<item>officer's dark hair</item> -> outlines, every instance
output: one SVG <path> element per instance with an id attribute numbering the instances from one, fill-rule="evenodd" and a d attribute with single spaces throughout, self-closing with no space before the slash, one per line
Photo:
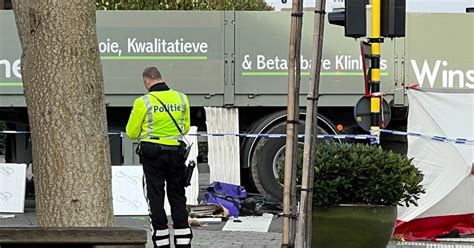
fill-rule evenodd
<path id="1" fill-rule="evenodd" d="M 147 67 L 149 68 L 145 68 L 145 70 L 143 72 L 143 76 L 144 78 L 153 79 L 162 79 L 162 77 L 160 71 L 155 67 Z"/>

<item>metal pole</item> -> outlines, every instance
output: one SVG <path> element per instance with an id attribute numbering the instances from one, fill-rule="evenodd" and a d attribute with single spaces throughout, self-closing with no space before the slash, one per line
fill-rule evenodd
<path id="1" fill-rule="evenodd" d="M 314 171 L 314 159 L 316 151 L 317 131 L 317 111 L 319 95 L 319 88 L 321 64 L 324 28 L 325 8 L 325 0 L 320 0 L 316 2 L 315 11 L 313 39 L 312 54 L 312 60 L 311 75 L 309 83 L 309 88 L 307 100 L 307 107 L 305 125 L 305 134 L 303 160 L 303 169 L 301 193 L 301 204 L 298 221 L 297 247 L 302 248 L 307 248 L 311 247 L 312 235 L 312 205 L 313 193 Z"/>
<path id="2" fill-rule="evenodd" d="M 301 37 L 302 17 L 302 4 L 301 0 L 294 0 L 292 7 L 289 51 L 288 68 L 289 68 L 288 83 L 287 132 L 285 154 L 284 183 L 283 220 L 282 247 L 293 247 L 294 243 L 296 227 L 296 196 L 295 162 L 294 157 L 298 142 L 298 131 L 297 126 L 299 119 L 299 76 L 300 66 L 299 62 Z"/>
<path id="3" fill-rule="evenodd" d="M 376 143 L 379 143 L 379 139 L 381 122 L 381 114 L 380 110 L 381 102 L 381 96 L 375 96 L 372 94 L 380 92 L 380 85 L 381 81 L 380 72 L 380 63 L 381 59 L 380 52 L 380 43 L 382 42 L 382 38 L 380 37 L 381 5 L 381 0 L 372 0 L 372 26 L 370 42 L 372 44 L 371 71 L 370 87 L 371 99 L 371 126 L 370 131 L 372 135 L 376 135 L 377 137 Z"/>

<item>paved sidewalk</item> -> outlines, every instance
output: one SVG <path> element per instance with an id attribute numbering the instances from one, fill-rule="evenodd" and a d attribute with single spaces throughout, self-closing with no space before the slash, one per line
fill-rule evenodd
<path id="1" fill-rule="evenodd" d="M 211 224 L 207 227 L 193 227 L 194 238 L 192 242 L 193 247 L 222 247 L 227 248 L 258 247 L 280 247 L 281 239 L 281 233 L 275 232 L 243 232 L 221 231 L 225 223 L 220 223 L 218 224 Z M 31 208 L 27 208 L 24 214 L 14 214 L 15 218 L 0 219 L 0 227 L 29 227 L 37 225 L 35 211 Z M 151 232 L 148 231 L 148 222 L 147 218 L 143 216 L 137 217 L 115 217 L 115 226 L 120 227 L 129 227 L 147 230 L 148 232 L 148 242 L 147 247 L 153 248 L 151 240 Z M 281 225 L 281 221 L 276 219 L 272 225 Z M 271 227 L 270 230 L 274 229 L 277 227 Z"/>
<path id="2" fill-rule="evenodd" d="M 226 222 L 214 223 L 209 223 L 207 227 L 193 227 L 194 238 L 192 242 L 192 247 L 227 247 L 231 248 L 252 247 L 280 247 L 281 239 L 281 233 L 282 219 L 274 217 L 268 229 L 268 232 L 223 231 L 222 230 Z M 37 225 L 34 199 L 27 199 L 25 203 L 25 214 L 14 214 L 15 218 L 0 219 L 0 227 L 25 227 Z M 114 225 L 118 227 L 129 227 L 143 229 L 149 231 L 149 224 L 147 216 L 131 216 L 125 217 L 116 215 Z M 200 189 L 201 193 L 199 198 L 203 200 L 203 194 L 209 184 L 209 175 L 208 169 L 200 167 L 199 171 L 200 177 Z M 153 248 L 151 240 L 151 232 L 148 232 L 148 242 L 147 247 Z M 168 223 L 173 223 L 170 219 Z"/>
<path id="3" fill-rule="evenodd" d="M 213 224 L 211 223 L 206 227 L 193 227 L 194 238 L 192 242 L 192 247 L 205 248 L 213 247 L 224 248 L 259 248 L 266 247 L 270 248 L 277 247 L 281 247 L 281 237 L 282 219 L 274 217 L 272 220 L 267 232 L 224 231 L 222 231 L 225 222 Z M 459 240 L 455 242 L 402 242 L 404 243 L 393 242 L 386 247 L 389 248 L 474 248 L 474 240 L 466 238 L 459 242 Z M 28 199 L 25 204 L 25 214 L 14 214 L 15 218 L 0 219 L 0 227 L 25 227 L 37 225 L 34 203 L 33 199 Z M 129 227 L 149 230 L 148 217 L 142 216 L 130 216 L 126 217 L 118 216 L 115 219 L 114 225 L 118 227 Z M 209 175 L 205 172 L 200 175 L 200 188 L 204 191 L 208 184 Z M 148 231 L 148 239 L 147 248 L 153 248 L 151 241 L 151 233 Z M 320 248 L 333 248 L 331 247 L 317 247 Z"/>
<path id="4" fill-rule="evenodd" d="M 211 224 L 207 227 L 193 227 L 194 238 L 192 242 L 192 247 L 201 248 L 217 247 L 218 248 L 265 248 L 281 247 L 281 229 L 278 228 L 281 226 L 281 219 L 275 218 L 268 232 L 243 232 L 221 231 L 225 223 Z M 389 248 L 474 248 L 474 240 L 467 238 L 462 242 L 405 242 L 401 243 L 397 242 L 393 242 L 386 247 Z M 15 214 L 15 218 L 0 219 L 0 227 L 21 227 L 36 226 L 36 215 L 33 208 L 27 208 L 25 214 Z M 130 227 L 148 230 L 148 223 L 147 218 L 143 216 L 137 217 L 115 217 L 115 226 L 120 227 Z M 151 241 L 151 233 L 148 231 L 148 239 L 147 248 L 153 248 Z M 323 248 L 332 248 L 330 247 L 320 247 Z"/>

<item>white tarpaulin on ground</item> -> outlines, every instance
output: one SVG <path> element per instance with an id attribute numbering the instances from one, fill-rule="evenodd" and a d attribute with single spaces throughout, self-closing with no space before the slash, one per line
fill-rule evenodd
<path id="1" fill-rule="evenodd" d="M 235 136 L 229 135 L 228 136 L 208 137 L 208 160 L 210 171 L 210 182 L 217 181 L 240 185 L 240 155 L 239 138 Z M 207 132 L 210 134 L 216 133 L 221 134 L 234 134 L 239 133 L 239 123 L 238 108 L 227 108 L 205 107 L 206 116 Z"/>
<path id="2" fill-rule="evenodd" d="M 143 191 L 143 171 L 142 166 L 132 165 L 134 166 L 112 166 L 112 187 L 113 199 L 114 215 L 148 215 L 148 206 L 145 199 Z M 196 165 L 191 182 L 191 186 L 186 188 L 187 205 L 196 205 L 199 192 L 199 187 L 198 170 Z M 186 136 L 186 139 L 193 144 L 187 163 L 192 160 L 196 162 L 198 154 L 197 137 L 195 136 Z M 168 215 L 170 215 L 170 208 L 166 197 L 165 204 L 165 209 Z M 197 133 L 197 127 L 191 127 L 189 133 Z"/>
<path id="3" fill-rule="evenodd" d="M 0 163 L 0 213 L 23 213 L 24 211 L 25 196 L 26 182 L 26 164 L 14 164 Z"/>
<path id="4" fill-rule="evenodd" d="M 471 173 L 474 160 L 474 145 L 458 144 L 451 142 L 441 142 L 419 137 L 408 136 L 408 158 L 414 158 L 414 164 L 424 173 L 424 179 L 422 183 L 426 191 L 418 201 L 418 207 L 413 206 L 408 208 L 399 207 L 398 220 L 404 223 L 410 222 L 419 223 L 412 228 L 420 228 L 426 224 L 434 229 L 437 224 L 440 232 L 449 232 L 449 225 L 457 226 L 469 233 L 469 228 L 474 228 L 474 223 L 470 218 L 462 223 L 456 219 L 457 215 L 461 221 L 474 212 L 474 179 Z M 408 90 L 409 105 L 408 132 L 412 132 L 441 137 L 474 139 L 474 93 L 446 93 L 415 90 Z M 429 220 L 429 223 L 416 222 L 413 220 Z M 421 231 L 417 236 L 424 236 Z M 427 236 L 436 235 L 433 233 Z"/>
<path id="5" fill-rule="evenodd" d="M 265 214 L 261 216 L 248 216 L 236 218 L 232 218 L 228 221 L 227 221 L 222 230 L 223 231 L 228 231 L 251 232 L 267 232 L 273 219 L 273 214 Z"/>

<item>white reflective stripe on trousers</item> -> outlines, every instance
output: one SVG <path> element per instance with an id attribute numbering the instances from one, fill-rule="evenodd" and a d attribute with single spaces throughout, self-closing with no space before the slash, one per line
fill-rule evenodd
<path id="1" fill-rule="evenodd" d="M 176 241 L 176 245 L 186 245 L 190 244 L 191 240 L 190 238 L 177 238 Z"/>
<path id="2" fill-rule="evenodd" d="M 162 230 L 156 230 L 155 236 L 166 236 L 170 234 L 169 229 L 166 229 Z"/>
<path id="3" fill-rule="evenodd" d="M 189 228 L 185 228 L 183 229 L 175 229 L 174 232 L 175 236 L 180 236 L 187 235 L 191 234 L 191 229 Z"/>
<path id="4" fill-rule="evenodd" d="M 157 240 L 155 242 L 156 246 L 165 246 L 170 245 L 170 241 L 168 237 L 167 239 Z"/>

